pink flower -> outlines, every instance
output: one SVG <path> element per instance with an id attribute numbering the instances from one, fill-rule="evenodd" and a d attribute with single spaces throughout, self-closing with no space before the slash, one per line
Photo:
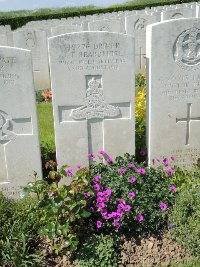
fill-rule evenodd
<path id="1" fill-rule="evenodd" d="M 124 212 L 120 209 L 118 210 L 117 211 L 117 216 L 122 217 L 124 214 Z"/>
<path id="2" fill-rule="evenodd" d="M 140 222 L 141 222 L 145 219 L 144 218 L 142 214 L 138 214 L 137 216 L 137 220 Z"/>
<path id="3" fill-rule="evenodd" d="M 114 219 L 114 226 L 117 228 L 119 228 L 121 225 L 120 221 L 117 217 L 117 219 Z"/>
<path id="4" fill-rule="evenodd" d="M 137 171 L 137 173 L 141 174 L 145 174 L 145 169 L 141 168 L 140 167 Z"/>
<path id="5" fill-rule="evenodd" d="M 163 161 L 164 166 L 167 167 L 169 166 L 169 162 L 167 158 L 166 157 Z"/>
<path id="6" fill-rule="evenodd" d="M 135 192 L 131 192 L 129 193 L 128 194 L 129 199 L 130 198 L 134 198 L 136 196 Z"/>
<path id="7" fill-rule="evenodd" d="M 176 191 L 178 189 L 174 186 L 170 186 L 169 189 L 171 191 Z"/>
<path id="8" fill-rule="evenodd" d="M 101 175 L 99 175 L 95 176 L 95 178 L 93 180 L 93 182 L 98 183 L 100 179 L 101 180 L 102 179 Z"/>
<path id="9" fill-rule="evenodd" d="M 174 172 L 174 170 L 170 168 L 165 171 L 170 175 L 172 175 Z"/>
<path id="10" fill-rule="evenodd" d="M 141 156 L 145 156 L 146 155 L 146 151 L 143 149 L 141 149 L 139 153 L 140 153 Z"/>
<path id="11" fill-rule="evenodd" d="M 101 212 L 101 214 L 103 217 L 107 215 L 107 210 L 106 209 L 102 209 Z"/>
<path id="12" fill-rule="evenodd" d="M 127 169 L 121 168 L 118 170 L 119 175 L 120 174 L 125 174 L 126 170 Z"/>
<path id="13" fill-rule="evenodd" d="M 85 198 L 89 198 L 91 196 L 89 192 L 86 192 L 85 194 L 84 192 Z"/>
<path id="14" fill-rule="evenodd" d="M 98 229 L 102 227 L 103 223 L 101 221 L 97 221 L 96 225 Z"/>
<path id="15" fill-rule="evenodd" d="M 136 180 L 136 178 L 135 177 L 131 177 L 129 180 L 130 183 L 134 183 Z"/>
<path id="16" fill-rule="evenodd" d="M 98 202 L 104 202 L 104 198 L 103 197 L 99 197 L 95 200 Z"/>
<path id="17" fill-rule="evenodd" d="M 108 214 L 104 215 L 104 217 L 107 221 L 108 220 L 112 218 L 112 215 L 111 214 Z"/>
<path id="18" fill-rule="evenodd" d="M 122 198 L 120 199 L 119 200 L 120 205 L 121 204 L 125 204 L 125 200 Z"/>
<path id="19" fill-rule="evenodd" d="M 104 196 L 103 192 L 98 192 L 97 195 L 99 197 L 103 197 Z"/>
<path id="20" fill-rule="evenodd" d="M 135 168 L 135 165 L 132 163 L 127 166 L 131 169 Z"/>
<path id="21" fill-rule="evenodd" d="M 92 207 L 90 207 L 89 210 L 90 212 L 94 212 L 94 208 Z"/>
<path id="22" fill-rule="evenodd" d="M 96 204 L 96 208 L 101 209 L 105 208 L 105 204 L 103 202 L 99 202 L 101 203 Z"/>
<path id="23" fill-rule="evenodd" d="M 109 202 L 109 198 L 107 197 L 102 198 L 105 200 L 102 200 L 106 203 Z"/>
<path id="24" fill-rule="evenodd" d="M 111 215 L 111 218 L 116 218 L 117 216 L 117 212 L 113 212 L 109 215 Z"/>
<path id="25" fill-rule="evenodd" d="M 107 163 L 113 163 L 113 161 L 112 157 L 109 157 L 106 159 Z"/>
<path id="26" fill-rule="evenodd" d="M 173 156 L 171 156 L 171 160 L 174 161 L 175 161 L 175 157 Z"/>
<path id="27" fill-rule="evenodd" d="M 107 153 L 103 150 L 101 150 L 100 149 L 99 154 L 103 156 L 104 155 Z"/>
<path id="28" fill-rule="evenodd" d="M 99 191 L 101 187 L 100 186 L 99 184 L 95 184 L 93 187 L 93 188 L 95 191 Z"/>
<path id="29" fill-rule="evenodd" d="M 66 174 L 68 175 L 72 175 L 73 174 L 73 170 L 72 169 L 68 169 L 67 171 L 66 169 Z"/>
<path id="30" fill-rule="evenodd" d="M 124 208 L 125 211 L 130 211 L 131 210 L 131 206 L 129 205 L 125 205 Z"/>
<path id="31" fill-rule="evenodd" d="M 80 169 L 81 168 L 81 164 L 79 164 L 75 166 L 77 167 L 75 168 Z"/>
<path id="32" fill-rule="evenodd" d="M 89 159 L 94 159 L 96 157 L 94 153 L 89 153 L 88 156 Z"/>
<path id="33" fill-rule="evenodd" d="M 103 192 L 105 197 L 107 197 L 111 195 L 112 194 L 112 190 L 108 188 L 109 189 L 107 189 Z"/>
<path id="34" fill-rule="evenodd" d="M 167 209 L 167 204 L 166 203 L 162 203 L 160 204 L 160 208 L 162 211 L 166 211 Z"/>
<path id="35" fill-rule="evenodd" d="M 118 203 L 117 209 L 119 210 L 123 210 L 124 208 L 124 204 L 120 203 L 119 205 Z"/>

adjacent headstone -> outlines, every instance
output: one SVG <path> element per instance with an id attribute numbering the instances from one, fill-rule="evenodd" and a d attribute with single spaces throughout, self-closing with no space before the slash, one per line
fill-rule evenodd
<path id="1" fill-rule="evenodd" d="M 9 46 L 8 41 L 7 34 L 0 34 L 0 46 Z"/>
<path id="2" fill-rule="evenodd" d="M 14 46 L 16 47 L 23 48 L 31 50 L 32 54 L 33 70 L 34 74 L 34 78 L 35 90 L 39 90 L 46 89 L 50 88 L 50 83 L 49 66 L 48 59 L 47 38 L 45 31 L 41 31 L 30 29 L 26 30 L 13 32 L 13 38 Z"/>
<path id="3" fill-rule="evenodd" d="M 125 20 L 123 19 L 117 18 L 119 19 L 107 20 L 109 19 L 99 20 L 89 22 L 88 27 L 90 31 L 105 31 L 112 32 L 125 33 Z"/>
<path id="4" fill-rule="evenodd" d="M 196 8 L 191 8 L 185 7 L 187 8 L 179 8 L 170 10 L 166 10 L 162 12 L 161 13 L 161 21 L 166 20 L 176 19 L 185 18 L 196 17 Z"/>
<path id="5" fill-rule="evenodd" d="M 130 16 L 126 17 L 126 33 L 131 35 L 134 36 L 135 40 L 135 69 L 136 73 L 144 73 L 146 70 L 146 26 L 149 24 L 157 22 L 157 17 L 152 15 L 132 15 L 134 16 Z"/>
<path id="6" fill-rule="evenodd" d="M 74 32 L 78 32 L 83 30 L 84 29 L 80 26 L 74 25 L 62 25 L 60 26 L 51 28 L 51 36 L 61 35 L 62 34 Z"/>
<path id="7" fill-rule="evenodd" d="M 59 166 L 66 164 L 73 166 L 78 163 L 84 164 L 86 167 L 89 163 L 87 156 L 88 153 L 96 153 L 102 149 L 106 151 L 108 155 L 113 157 L 128 152 L 134 155 L 134 49 L 132 37 L 123 34 L 104 32 L 80 32 L 49 38 L 50 65 L 52 82 L 54 115 L 56 139 L 56 147 L 57 159 Z"/>
<path id="8" fill-rule="evenodd" d="M 175 156 L 177 165 L 188 168 L 200 158 L 200 20 L 196 19 L 179 19 L 151 25 L 147 26 L 147 45 L 148 71 L 148 114 L 147 118 L 148 122 L 148 149 L 149 163 L 153 164 L 153 159 Z"/>
<path id="9" fill-rule="evenodd" d="M 38 131 L 36 111 L 34 90 L 32 69 L 31 56 L 30 51 L 15 48 L 5 47 L 0 47 L 0 190 L 9 196 L 18 197 L 23 188 L 28 182 L 33 180 L 34 170 L 41 179 L 41 160 L 38 136 Z"/>

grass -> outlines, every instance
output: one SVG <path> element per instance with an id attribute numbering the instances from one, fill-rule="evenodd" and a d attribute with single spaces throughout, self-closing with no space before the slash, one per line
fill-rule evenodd
<path id="1" fill-rule="evenodd" d="M 38 119 L 39 129 L 40 143 L 47 143 L 52 144 L 53 147 L 55 147 L 54 129 L 53 116 L 53 108 L 52 103 L 48 103 L 44 104 L 41 103 L 37 104 L 37 109 Z"/>

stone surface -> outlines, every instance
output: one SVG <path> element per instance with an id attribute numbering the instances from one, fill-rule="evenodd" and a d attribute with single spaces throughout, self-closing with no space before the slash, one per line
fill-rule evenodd
<path id="1" fill-rule="evenodd" d="M 50 88 L 49 64 L 48 61 L 47 39 L 46 33 L 43 31 L 35 30 L 31 29 L 27 29 L 25 30 L 17 31 L 13 33 L 13 38 L 14 46 L 16 47 L 23 48 L 31 50 L 33 66 L 33 67 L 35 90 L 40 90 Z"/>
<path id="2" fill-rule="evenodd" d="M 41 178 L 41 160 L 38 136 L 38 131 L 34 91 L 31 57 L 30 52 L 26 50 L 6 47 L 0 47 L 0 188 L 7 196 L 19 197 L 21 190 L 21 186 L 25 186 L 28 182 L 33 180 L 33 176 L 34 170 Z"/>
<path id="3" fill-rule="evenodd" d="M 149 163 L 153 163 L 153 159 L 165 157 L 175 156 L 177 165 L 188 168 L 200 158 L 200 144 L 199 140 L 200 134 L 200 19 L 180 19 L 149 25 L 147 29 L 147 57 L 149 62 L 148 66 L 148 83 L 149 85 L 147 97 L 148 101 L 148 114 L 147 118 L 148 124 L 148 149 Z"/>
<path id="4" fill-rule="evenodd" d="M 195 8 L 191 8 L 185 7 L 187 8 L 179 8 L 170 10 L 166 10 L 162 12 L 161 13 L 161 21 L 166 20 L 176 19 L 185 18 L 195 17 L 196 15 L 196 6 Z"/>
<path id="5" fill-rule="evenodd" d="M 125 21 L 126 27 L 126 33 L 131 35 L 134 36 L 135 40 L 135 67 L 136 73 L 144 73 L 146 69 L 146 27 L 147 25 L 152 23 L 157 22 L 157 17 L 152 15 L 147 15 L 143 14 L 145 15 L 135 15 L 126 17 Z"/>
<path id="6" fill-rule="evenodd" d="M 90 31 L 107 31 L 112 32 L 125 33 L 125 20 L 122 18 L 117 18 L 115 19 L 110 19 L 98 20 L 89 22 L 88 27 Z"/>
<path id="7" fill-rule="evenodd" d="M 72 25 L 63 25 L 59 26 L 51 28 L 51 36 L 61 35 L 62 34 L 74 32 L 78 32 L 83 30 L 83 27 L 82 26 Z"/>
<path id="8" fill-rule="evenodd" d="M 83 164 L 87 166 L 89 162 L 87 158 L 88 153 L 96 153 L 103 148 L 108 155 L 114 157 L 127 152 L 134 155 L 134 54 L 133 39 L 129 36 L 117 33 L 101 32 L 81 32 L 49 38 L 50 63 L 52 82 L 56 140 L 57 158 L 59 166 L 66 164 L 73 166 L 79 163 Z"/>

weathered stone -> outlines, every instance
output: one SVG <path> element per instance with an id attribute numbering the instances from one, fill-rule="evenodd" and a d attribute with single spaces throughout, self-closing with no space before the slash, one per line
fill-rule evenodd
<path id="1" fill-rule="evenodd" d="M 106 151 L 108 155 L 114 157 L 127 152 L 134 155 L 134 113 L 133 109 L 134 97 L 134 58 L 133 41 L 131 37 L 121 34 L 105 32 L 80 32 L 53 37 L 49 39 L 50 64 L 51 68 L 52 85 L 54 97 L 53 99 L 57 154 L 57 158 L 59 166 L 66 164 L 73 166 L 79 162 L 87 166 L 89 162 L 86 158 L 88 153 L 95 153 L 102 149 Z"/>
<path id="2" fill-rule="evenodd" d="M 38 134 L 37 117 L 36 112 L 34 90 L 31 59 L 31 55 L 29 51 L 21 49 L 5 47 L 0 47 L 0 190 L 4 192 L 7 196 L 15 197 L 19 197 L 22 191 L 22 186 L 25 186 L 28 182 L 33 180 L 34 170 L 38 175 L 41 179 L 41 161 Z"/>
<path id="3" fill-rule="evenodd" d="M 200 19 L 180 19 L 149 25 L 147 29 L 147 55 L 149 63 L 148 66 L 148 117 L 148 155 L 150 164 L 154 164 L 155 159 L 174 156 L 176 165 L 186 168 L 191 168 L 192 164 L 195 164 L 200 156 L 200 144 L 199 140 L 200 132 L 200 77 L 199 73 L 200 65 Z"/>
<path id="4" fill-rule="evenodd" d="M 14 46 L 16 47 L 23 48 L 31 50 L 33 66 L 34 78 L 35 90 L 40 90 L 50 88 L 50 84 L 49 67 L 48 61 L 47 40 L 46 32 L 38 30 L 29 29 L 27 30 L 23 30 L 14 32 L 13 34 L 13 38 Z"/>

